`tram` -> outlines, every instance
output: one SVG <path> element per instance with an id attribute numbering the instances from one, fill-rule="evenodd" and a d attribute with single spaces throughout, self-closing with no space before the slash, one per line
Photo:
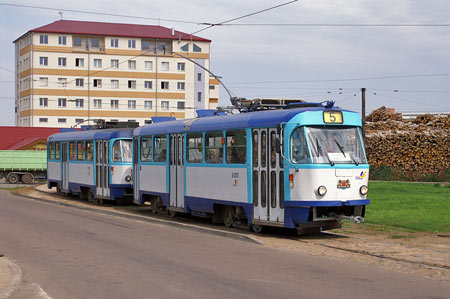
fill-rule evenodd
<path id="1" fill-rule="evenodd" d="M 258 232 L 267 226 L 295 228 L 302 232 L 339 228 L 343 219 L 349 219 L 355 222 L 363 221 L 365 206 L 371 202 L 367 197 L 369 168 L 363 145 L 360 116 L 354 112 L 334 107 L 332 103 L 300 103 L 289 109 L 281 109 L 153 123 L 135 129 L 133 133 L 133 156 L 134 202 L 140 205 L 150 203 L 154 212 L 168 210 L 170 214 L 185 213 L 212 218 L 213 222 L 223 222 L 227 227 L 238 223 L 246 223 Z"/>
<path id="2" fill-rule="evenodd" d="M 133 188 L 132 177 L 132 128 L 124 129 L 111 129 L 91 130 L 59 133 L 49 136 L 47 142 L 48 155 L 47 160 L 47 166 L 48 188 L 56 187 L 58 193 L 65 195 L 73 194 L 93 202 L 102 202 L 106 200 L 121 202 L 132 201 Z"/>

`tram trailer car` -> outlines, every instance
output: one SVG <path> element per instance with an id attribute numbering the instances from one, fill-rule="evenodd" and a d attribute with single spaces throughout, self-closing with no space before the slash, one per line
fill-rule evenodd
<path id="1" fill-rule="evenodd" d="M 356 113 L 328 105 L 317 104 L 310 107 L 263 111 L 150 124 L 135 129 L 133 135 L 134 163 L 134 202 L 139 205 L 149 201 L 155 212 L 166 209 L 173 215 L 179 212 L 211 217 L 216 222 L 223 222 L 227 227 L 242 221 L 252 226 L 255 231 L 259 231 L 265 226 L 296 228 L 301 232 L 324 230 L 341 227 L 342 218 L 359 222 L 363 221 L 365 206 L 371 202 L 366 198 L 369 168 L 363 145 L 360 116 Z"/>
<path id="2" fill-rule="evenodd" d="M 66 195 L 74 194 L 90 201 L 96 201 L 101 203 L 105 200 L 111 200 L 119 202 L 132 202 L 133 187 L 132 178 L 132 128 L 128 129 L 111 129 L 91 130 L 61 133 L 54 134 L 48 137 L 47 144 L 48 153 L 47 160 L 47 166 L 48 188 L 56 187 L 58 193 Z"/>

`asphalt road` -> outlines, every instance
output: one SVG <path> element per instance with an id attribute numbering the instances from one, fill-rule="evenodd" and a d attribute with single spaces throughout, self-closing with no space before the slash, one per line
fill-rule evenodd
<path id="1" fill-rule="evenodd" d="M 349 261 L 337 261 L 326 258 L 297 254 L 276 250 L 254 244 L 172 227 L 130 220 L 67 207 L 63 207 L 17 197 L 5 191 L 0 191 L 0 251 L 21 266 L 27 278 L 31 279 L 53 298 L 343 298 L 449 298 L 450 284 L 396 273 Z"/>

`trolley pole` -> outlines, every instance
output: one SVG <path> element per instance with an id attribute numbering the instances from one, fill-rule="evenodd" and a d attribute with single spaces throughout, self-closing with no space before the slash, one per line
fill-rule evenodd
<path id="1" fill-rule="evenodd" d="M 363 140 L 365 143 L 366 131 L 365 125 L 366 119 L 365 99 L 366 88 L 361 88 L 362 100 L 362 126 Z"/>

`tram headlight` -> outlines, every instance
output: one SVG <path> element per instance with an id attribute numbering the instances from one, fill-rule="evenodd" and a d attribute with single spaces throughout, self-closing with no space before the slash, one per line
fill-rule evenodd
<path id="1" fill-rule="evenodd" d="M 362 195 L 366 195 L 368 192 L 368 187 L 364 185 L 360 187 L 360 192 Z"/>
<path id="2" fill-rule="evenodd" d="M 317 191 L 320 196 L 324 196 L 327 192 L 327 188 L 324 186 L 320 186 L 317 190 Z"/>
<path id="3" fill-rule="evenodd" d="M 125 181 L 127 182 L 131 182 L 132 178 L 130 175 L 128 175 L 125 177 Z"/>

